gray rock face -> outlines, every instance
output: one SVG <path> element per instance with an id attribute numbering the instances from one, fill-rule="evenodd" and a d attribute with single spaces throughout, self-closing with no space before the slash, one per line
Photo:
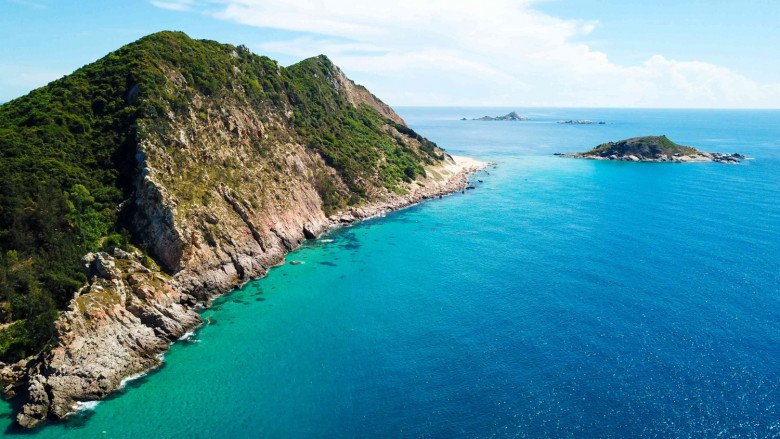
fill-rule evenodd
<path id="1" fill-rule="evenodd" d="M 717 162 L 735 164 L 740 162 L 746 158 L 744 155 L 737 153 L 730 154 L 726 153 L 711 153 L 712 160 Z"/>
<path id="2" fill-rule="evenodd" d="M 103 397 L 118 387 L 123 378 L 159 365 L 158 355 L 166 350 L 169 344 L 200 323 L 200 316 L 194 311 L 192 298 L 171 288 L 169 280 L 159 273 L 143 266 L 137 256 L 117 250 L 113 255 L 102 253 L 86 255 L 86 271 L 91 277 L 88 284 L 74 297 L 69 308 L 57 321 L 59 344 L 46 354 L 40 367 L 31 373 L 28 390 L 29 396 L 17 418 L 20 425 L 30 428 L 49 416 L 62 418 L 75 410 L 77 401 L 95 400 Z"/>
<path id="3" fill-rule="evenodd" d="M 50 404 L 49 396 L 46 390 L 46 378 L 41 375 L 36 375 L 30 382 L 28 390 L 28 403 L 23 407 L 21 412 L 17 416 L 17 422 L 22 426 L 28 428 L 33 427 L 45 419 L 48 414 L 48 408 Z"/>
<path id="4" fill-rule="evenodd" d="M 148 239 L 147 243 L 160 262 L 168 269 L 174 271 L 180 269 L 179 265 L 184 248 L 186 244 L 181 231 L 177 227 L 174 221 L 175 215 L 175 201 L 165 193 L 164 189 L 149 176 L 149 169 L 144 162 L 141 162 L 142 176 L 136 180 L 135 212 L 134 223 L 137 230 L 143 230 L 145 235 L 153 239 Z"/>

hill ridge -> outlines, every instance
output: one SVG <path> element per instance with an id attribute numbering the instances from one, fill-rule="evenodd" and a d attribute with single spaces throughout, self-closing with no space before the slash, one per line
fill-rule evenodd
<path id="1" fill-rule="evenodd" d="M 287 252 L 335 224 L 357 220 L 464 187 L 467 173 L 481 165 L 454 158 L 407 126 L 390 107 L 348 78 L 325 56 L 312 57 L 287 68 L 244 47 L 192 39 L 182 32 L 163 31 L 141 38 L 68 75 L 0 107 L 0 292 L 2 296 L 0 339 L 0 374 L 7 396 L 19 395 L 24 404 L 16 419 L 24 426 L 34 426 L 49 417 L 67 417 L 76 402 L 101 398 L 116 388 L 123 378 L 156 366 L 158 353 L 200 322 L 196 307 L 279 264 Z"/>

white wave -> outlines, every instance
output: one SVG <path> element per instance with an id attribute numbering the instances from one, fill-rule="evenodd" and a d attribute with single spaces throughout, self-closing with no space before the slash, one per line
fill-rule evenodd
<path id="1" fill-rule="evenodd" d="M 194 336 L 194 331 L 188 331 L 179 338 L 178 341 L 182 341 L 187 340 Z"/>
<path id="2" fill-rule="evenodd" d="M 119 389 L 124 389 L 127 383 L 140 378 L 146 375 L 146 371 L 141 373 L 135 374 L 127 377 L 121 380 L 119 385 Z"/>
<path id="3" fill-rule="evenodd" d="M 95 400 L 91 400 L 93 401 L 77 401 L 75 405 L 75 410 L 78 411 L 94 411 L 100 402 L 101 401 Z"/>
<path id="4" fill-rule="evenodd" d="M 324 243 L 329 243 L 334 242 L 334 239 L 324 238 L 326 239 L 321 239 L 320 241 Z"/>

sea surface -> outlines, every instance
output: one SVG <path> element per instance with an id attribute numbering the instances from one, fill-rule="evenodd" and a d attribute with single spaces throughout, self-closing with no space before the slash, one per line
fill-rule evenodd
<path id="1" fill-rule="evenodd" d="M 681 437 L 780 437 L 780 111 L 732 111 L 496 108 L 400 108 L 409 125 L 450 152 L 494 162 L 495 166 L 473 177 L 476 188 L 330 233 L 287 256 L 304 264 L 287 264 L 220 300 L 203 317 L 211 322 L 166 354 L 163 368 L 127 384 L 124 390 L 67 421 L 34 431 L 35 438 L 392 437 L 574 437 L 578 438 Z M 739 165 L 708 163 L 676 164 L 607 162 L 557 158 L 552 153 L 585 150 L 605 141 L 658 133 L 707 151 L 742 152 L 754 158 Z M 458 119 L 505 114 L 512 109 L 531 119 L 523 122 L 481 122 Z M 6 434 L 20 434 L 11 426 L 9 406 L 0 409 Z M 606 125 L 563 125 L 557 120 L 592 119 Z"/>

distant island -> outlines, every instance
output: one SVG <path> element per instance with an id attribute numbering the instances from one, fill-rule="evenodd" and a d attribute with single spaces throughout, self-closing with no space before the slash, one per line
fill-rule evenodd
<path id="1" fill-rule="evenodd" d="M 744 155 L 736 153 L 732 154 L 700 151 L 695 148 L 678 144 L 668 139 L 664 134 L 660 136 L 648 136 L 631 138 L 615 142 L 604 143 L 587 152 L 562 154 L 558 152 L 554 155 L 572 158 L 583 158 L 601 160 L 613 160 L 643 162 L 705 162 L 738 163 L 746 158 Z"/>
<path id="2" fill-rule="evenodd" d="M 513 111 L 505 115 L 493 117 L 489 116 L 485 116 L 478 118 L 471 119 L 473 120 L 482 121 L 520 121 L 527 120 L 527 118 Z M 465 117 L 460 120 L 467 120 Z"/>
<path id="3" fill-rule="evenodd" d="M 560 121 L 557 123 L 562 124 L 596 124 L 603 125 L 607 123 L 603 121 L 595 122 L 591 120 L 584 119 L 582 120 L 570 120 Z"/>

